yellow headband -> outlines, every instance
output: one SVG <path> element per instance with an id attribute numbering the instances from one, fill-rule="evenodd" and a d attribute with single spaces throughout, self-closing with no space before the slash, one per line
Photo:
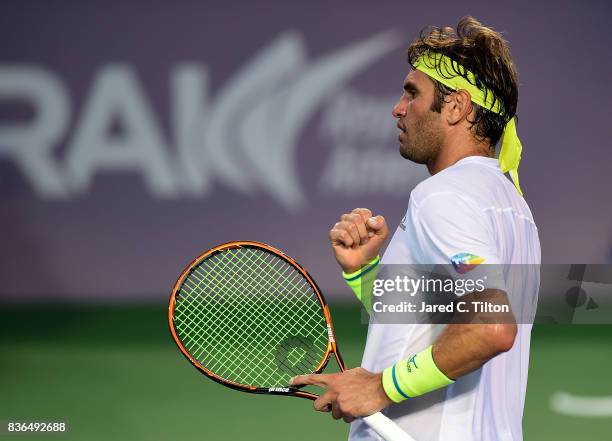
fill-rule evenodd
<path id="1" fill-rule="evenodd" d="M 495 99 L 494 94 L 486 88 L 482 90 L 477 87 L 474 75 L 458 63 L 443 54 L 427 51 L 416 60 L 413 67 L 450 88 L 454 90 L 464 89 L 471 95 L 471 101 L 497 114 L 501 112 L 501 102 Z M 500 169 L 504 173 L 509 173 L 520 195 L 524 195 L 519 185 L 518 168 L 521 158 L 522 146 L 516 131 L 515 119 L 513 116 L 507 123 L 502 136 L 502 143 L 499 158 Z M 456 73 L 463 72 L 468 79 Z"/>

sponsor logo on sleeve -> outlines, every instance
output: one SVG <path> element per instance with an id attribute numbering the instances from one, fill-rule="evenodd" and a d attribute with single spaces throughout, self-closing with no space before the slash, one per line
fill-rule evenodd
<path id="1" fill-rule="evenodd" d="M 477 266 L 485 261 L 485 259 L 479 256 L 469 253 L 463 252 L 455 255 L 450 258 L 452 264 L 455 269 L 459 274 L 463 274 L 469 272 Z"/>

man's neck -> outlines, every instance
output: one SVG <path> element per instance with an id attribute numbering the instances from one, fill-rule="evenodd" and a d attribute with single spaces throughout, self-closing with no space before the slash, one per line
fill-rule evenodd
<path id="1" fill-rule="evenodd" d="M 450 141 L 444 145 L 435 159 L 426 165 L 430 174 L 433 175 L 453 165 L 464 158 L 472 156 L 494 157 L 494 149 L 490 148 L 487 142 L 478 142 L 475 140 L 464 140 Z"/>

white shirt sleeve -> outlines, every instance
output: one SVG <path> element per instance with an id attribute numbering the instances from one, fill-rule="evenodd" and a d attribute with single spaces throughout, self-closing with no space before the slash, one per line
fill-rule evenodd
<path id="1" fill-rule="evenodd" d="M 460 194 L 452 192 L 437 192 L 429 194 L 421 201 L 411 199 L 408 212 L 412 229 L 412 241 L 417 250 L 421 264 L 442 264 L 449 268 L 449 274 L 454 278 L 486 278 L 486 288 L 494 288 L 506 290 L 494 231 L 487 215 L 474 201 Z"/>

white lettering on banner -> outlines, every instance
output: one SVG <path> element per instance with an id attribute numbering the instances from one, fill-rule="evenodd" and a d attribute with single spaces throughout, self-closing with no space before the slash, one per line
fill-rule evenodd
<path id="1" fill-rule="evenodd" d="M 337 94 L 329 101 L 321 117 L 320 133 L 322 138 L 329 142 L 336 142 L 340 140 L 346 143 L 350 143 L 365 149 L 371 149 L 371 144 L 390 143 L 396 144 L 398 133 L 395 119 L 391 117 L 391 110 L 399 96 L 375 96 L 359 94 L 349 90 L 344 90 Z"/>
<path id="2" fill-rule="evenodd" d="M 59 198 L 88 193 L 96 175 L 103 172 L 131 172 L 141 176 L 148 191 L 156 197 L 202 196 L 209 193 L 215 180 L 244 194 L 267 193 L 288 211 L 297 211 L 305 206 L 306 198 L 300 185 L 296 162 L 298 137 L 314 113 L 331 94 L 381 57 L 401 44 L 401 39 L 393 32 L 386 32 L 353 44 L 313 61 L 308 61 L 303 38 L 297 33 L 287 31 L 258 53 L 217 91 L 214 101 L 210 100 L 209 69 L 196 63 L 179 64 L 170 71 L 171 135 L 175 149 L 169 145 L 134 68 L 126 64 L 106 64 L 96 74 L 80 114 L 72 115 L 70 94 L 58 77 L 45 68 L 29 66 L 0 66 L 0 99 L 25 101 L 34 107 L 35 113 L 32 121 L 0 124 L 0 157 L 14 161 L 37 194 L 45 198 Z M 59 141 L 67 135 L 68 143 L 63 159 L 52 154 Z M 110 133 L 112 123 L 120 123 L 121 133 Z M 76 118 L 74 133 L 65 133 L 72 119 Z"/>
<path id="3" fill-rule="evenodd" d="M 68 148 L 67 166 L 75 189 L 80 192 L 87 191 L 95 173 L 101 170 L 134 170 L 140 172 L 150 192 L 157 196 L 177 195 L 177 189 L 167 148 L 164 142 L 150 104 L 147 100 L 134 72 L 129 66 L 119 65 L 109 65 L 102 69 L 94 82 L 94 87 L 84 106 L 83 113 L 72 142 Z M 108 134 L 108 129 L 114 120 L 122 123 L 123 133 L 119 136 Z"/>
<path id="4" fill-rule="evenodd" d="M 291 59 L 290 54 L 296 57 L 290 70 L 283 80 L 289 83 L 286 88 L 280 88 L 275 85 L 263 98 L 256 101 L 256 107 L 245 122 L 243 135 L 248 135 L 248 139 L 244 138 L 245 146 L 250 140 L 256 148 L 245 147 L 244 151 L 259 174 L 268 178 L 260 180 L 265 189 L 290 210 L 295 211 L 304 205 L 305 199 L 297 182 L 298 174 L 295 166 L 297 137 L 319 105 L 332 91 L 337 89 L 359 72 L 396 46 L 399 40 L 393 33 L 384 33 L 368 40 L 360 42 L 322 58 L 309 66 L 306 65 L 305 49 L 301 40 L 295 34 L 288 34 L 284 43 L 282 59 Z"/>
<path id="5" fill-rule="evenodd" d="M 330 153 L 319 183 L 319 187 L 322 194 L 355 196 L 381 194 L 396 195 L 401 194 L 401 189 L 409 190 L 427 176 L 425 168 L 408 161 L 400 160 L 398 149 L 396 121 L 390 115 L 391 109 L 397 97 L 381 97 L 363 96 L 347 90 L 334 96 L 328 103 L 321 117 L 320 134 L 326 144 L 330 145 Z M 393 149 L 385 148 L 393 144 Z"/>
<path id="6" fill-rule="evenodd" d="M 208 104 L 209 74 L 207 68 L 194 63 L 178 65 L 171 74 L 172 100 L 172 126 L 174 130 L 174 137 L 178 153 L 178 168 L 185 172 L 177 174 L 178 181 L 186 191 L 194 195 L 202 195 L 208 193 L 212 185 L 206 161 L 205 150 L 201 148 L 207 126 L 206 112 Z"/>
<path id="7" fill-rule="evenodd" d="M 41 196 L 47 198 L 63 198 L 69 194 L 61 168 L 52 158 L 52 150 L 67 128 L 71 112 L 69 94 L 61 80 L 51 72 L 37 66 L 15 65 L 0 68 L 0 100 L 21 100 L 29 103 L 34 108 L 34 117 L 31 121 L 0 125 L 0 158 L 11 158 L 29 180 L 34 190 Z"/>

